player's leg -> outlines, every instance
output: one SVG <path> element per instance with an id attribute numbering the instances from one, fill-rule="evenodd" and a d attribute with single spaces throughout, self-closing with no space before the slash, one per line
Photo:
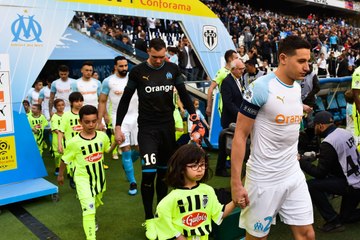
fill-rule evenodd
<path id="1" fill-rule="evenodd" d="M 313 222 L 313 208 L 305 177 L 303 173 L 299 169 L 299 171 L 291 176 L 287 182 L 286 180 L 287 188 L 287 193 L 286 198 L 283 203 L 280 209 L 279 213 L 280 217 L 285 224 L 290 225 L 295 240 L 311 240 L 315 239 L 315 233 L 312 226 Z"/>
<path id="2" fill-rule="evenodd" d="M 161 135 L 158 137 L 162 140 L 159 146 L 159 150 L 157 162 L 157 174 L 156 185 L 157 201 L 158 203 L 166 196 L 168 191 L 168 187 L 165 181 L 165 178 L 167 170 L 167 164 L 172 155 L 175 151 L 176 150 L 175 133 L 175 125 L 173 124 L 169 124 L 168 126 L 164 126 L 161 130 Z"/>
<path id="3" fill-rule="evenodd" d="M 95 218 L 96 208 L 95 197 L 89 197 L 85 198 L 79 199 L 81 204 L 82 209 L 83 221 L 83 227 L 85 235 L 87 240 L 91 240 L 96 239 L 96 222 Z"/>
<path id="4" fill-rule="evenodd" d="M 132 153 L 130 145 L 125 146 L 121 145 L 122 157 L 122 162 L 123 166 L 127 179 L 128 180 L 130 184 L 130 188 L 128 192 L 130 196 L 131 195 L 135 195 L 137 192 L 137 187 L 134 172 L 133 164 L 131 156 Z"/>
<path id="5" fill-rule="evenodd" d="M 291 225 L 293 226 L 290 226 L 295 240 L 314 240 L 315 238 L 315 233 L 312 226 L 313 225 L 297 226 Z"/>
<path id="6" fill-rule="evenodd" d="M 153 210 L 154 186 L 154 181 L 156 176 L 157 170 L 156 166 L 158 150 L 159 143 L 158 138 L 159 140 L 159 135 L 157 130 L 152 130 L 148 129 L 139 129 L 138 141 L 139 143 L 140 154 L 142 161 L 142 170 L 141 191 L 142 199 L 144 207 L 145 215 L 145 219 L 150 219 L 154 217 Z"/>

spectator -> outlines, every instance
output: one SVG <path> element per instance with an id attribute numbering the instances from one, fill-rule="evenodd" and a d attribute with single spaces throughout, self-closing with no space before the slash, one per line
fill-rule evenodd
<path id="1" fill-rule="evenodd" d="M 99 24 L 95 22 L 94 18 L 91 15 L 89 18 L 88 16 L 87 23 L 87 31 L 91 32 L 90 33 L 90 36 L 95 36 L 99 31 L 100 33 L 101 28 Z"/>
<path id="2" fill-rule="evenodd" d="M 226 169 L 226 160 L 227 156 L 226 151 L 226 139 L 224 136 L 224 131 L 229 127 L 230 123 L 235 123 L 238 111 L 243 100 L 243 94 L 245 90 L 245 87 L 242 83 L 242 75 L 245 69 L 245 65 L 242 61 L 238 59 L 234 59 L 231 63 L 230 68 L 231 66 L 230 72 L 225 78 L 222 83 L 221 91 L 221 95 L 223 103 L 223 110 L 221 116 L 221 125 L 224 130 L 220 133 L 219 138 L 219 149 L 215 175 L 219 176 L 226 177 L 230 176 Z"/>
<path id="3" fill-rule="evenodd" d="M 350 75 L 349 70 L 348 60 L 347 59 L 344 53 L 342 53 L 338 58 L 338 64 L 337 73 L 337 77 L 341 77 L 348 76 Z"/>
<path id="4" fill-rule="evenodd" d="M 317 75 L 322 77 L 326 77 L 327 73 L 326 68 L 326 62 L 325 55 L 324 53 L 320 53 L 320 56 L 318 60 L 317 61 L 318 71 Z"/>
<path id="5" fill-rule="evenodd" d="M 142 51 L 146 53 L 147 51 L 147 44 L 145 39 L 146 35 L 146 33 L 142 31 L 142 32 L 139 33 L 139 38 L 136 40 L 135 44 L 135 48 Z"/>
<path id="6" fill-rule="evenodd" d="M 336 68 L 337 62 L 336 58 L 334 54 L 334 51 L 331 51 L 330 54 L 329 58 L 325 61 L 327 61 L 328 68 L 328 72 L 331 78 L 332 77 L 336 77 Z"/>
<path id="7" fill-rule="evenodd" d="M 243 80 L 243 86 L 247 89 L 250 84 L 258 78 L 266 74 L 265 73 L 265 72 L 261 70 L 260 70 L 255 66 L 257 65 L 256 61 L 252 60 L 247 60 L 245 63 L 246 70 L 246 74 L 245 72 L 242 82 Z"/>
<path id="8" fill-rule="evenodd" d="M 187 37 L 185 36 L 184 36 L 181 41 L 179 47 L 179 66 L 182 72 L 186 77 L 187 81 L 193 81 L 197 79 L 195 79 L 196 71 L 196 64 L 194 59 L 195 57 L 195 53 Z"/>

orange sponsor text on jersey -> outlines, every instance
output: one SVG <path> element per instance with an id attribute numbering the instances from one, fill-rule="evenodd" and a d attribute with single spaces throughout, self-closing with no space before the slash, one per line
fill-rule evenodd
<path id="1" fill-rule="evenodd" d="M 293 115 L 287 116 L 282 114 L 278 114 L 275 118 L 275 122 L 278 124 L 298 124 L 300 123 L 302 119 L 302 115 Z"/>

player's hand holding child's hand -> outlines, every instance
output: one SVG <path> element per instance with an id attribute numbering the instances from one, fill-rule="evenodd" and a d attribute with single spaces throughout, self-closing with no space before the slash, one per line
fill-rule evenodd
<path id="1" fill-rule="evenodd" d="M 241 185 L 241 186 L 232 187 L 232 199 L 235 205 L 243 209 L 248 206 L 250 202 L 249 201 L 248 194 L 245 188 Z"/>

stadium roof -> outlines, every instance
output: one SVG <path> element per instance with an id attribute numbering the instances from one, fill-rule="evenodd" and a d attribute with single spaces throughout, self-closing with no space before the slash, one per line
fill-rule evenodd
<path id="1" fill-rule="evenodd" d="M 102 44 L 96 40 L 85 35 L 73 29 L 68 27 L 63 34 L 49 58 L 49 60 L 75 60 L 90 59 L 94 60 L 107 59 L 111 59 L 122 54 L 114 49 L 106 46 Z"/>

